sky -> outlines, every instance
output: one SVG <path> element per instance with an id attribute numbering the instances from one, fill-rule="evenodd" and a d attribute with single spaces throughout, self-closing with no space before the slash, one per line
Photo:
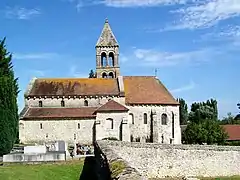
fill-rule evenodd
<path id="1" fill-rule="evenodd" d="M 120 70 L 122 76 L 155 75 L 155 69 L 157 76 L 166 86 L 175 98 L 183 98 L 190 105 L 194 102 L 205 101 L 211 98 L 217 99 L 220 118 L 226 116 L 229 111 L 235 116 L 239 111 L 236 104 L 240 102 L 240 84 L 237 72 L 240 68 L 240 0 L 50 0 L 0 0 L 0 39 L 6 37 L 7 50 L 13 54 L 13 63 L 16 77 L 19 77 L 20 94 L 18 100 L 20 111 L 24 106 L 24 100 L 23 96 L 28 84 L 33 77 L 88 77 L 90 69 L 95 69 L 95 44 L 100 36 L 106 17 L 120 46 Z"/>

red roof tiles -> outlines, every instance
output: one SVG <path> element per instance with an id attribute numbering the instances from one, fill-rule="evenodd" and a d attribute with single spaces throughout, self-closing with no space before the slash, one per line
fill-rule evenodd
<path id="1" fill-rule="evenodd" d="M 85 96 L 96 95 L 102 96 L 100 95 L 118 95 L 119 93 L 118 84 L 116 80 L 114 79 L 92 78 L 80 78 L 66 79 L 62 78 L 64 79 L 37 79 L 34 84 L 29 94 L 29 96 L 72 96 L 76 95 L 81 96 L 81 95 Z"/>
<path id="2" fill-rule="evenodd" d="M 224 128 L 227 133 L 229 137 L 227 140 L 240 140 L 240 125 L 223 125 L 222 127 Z"/>
<path id="3" fill-rule="evenodd" d="M 113 100 L 112 100 L 108 101 L 108 102 L 97 109 L 96 112 L 103 112 L 116 111 L 114 112 L 119 111 L 128 111 L 129 109 L 124 106 Z"/>
<path id="4" fill-rule="evenodd" d="M 163 84 L 157 79 L 153 76 L 125 76 L 124 79 L 124 84 L 126 100 L 126 104 L 166 104 L 177 105 L 179 104 L 173 97 Z"/>
<path id="5" fill-rule="evenodd" d="M 29 108 L 22 119 L 26 120 L 28 119 L 30 120 L 35 119 L 68 119 L 87 118 L 94 118 L 97 116 L 93 114 L 97 108 L 93 107 L 84 107 L 80 108 Z"/>
<path id="6" fill-rule="evenodd" d="M 73 79 L 37 79 L 34 84 L 28 96 L 32 97 L 35 96 L 81 96 L 119 96 L 120 94 L 118 83 L 118 79 L 89 78 L 77 78 Z M 126 104 L 156 104 L 175 105 L 179 104 L 173 97 L 163 84 L 157 79 L 153 76 L 123 76 Z"/>

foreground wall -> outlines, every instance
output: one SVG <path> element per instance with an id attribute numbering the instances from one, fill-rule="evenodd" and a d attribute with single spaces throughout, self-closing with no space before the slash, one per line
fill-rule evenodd
<path id="1" fill-rule="evenodd" d="M 171 176 L 171 177 L 194 176 L 192 177 L 201 176 L 209 177 L 214 176 L 225 176 L 240 175 L 240 147 L 233 147 L 197 145 L 170 145 L 154 144 L 132 143 L 116 141 L 99 141 L 98 143 L 100 147 L 107 147 L 115 153 L 124 160 L 128 162 L 129 165 L 137 170 L 144 176 L 150 178 Z"/>

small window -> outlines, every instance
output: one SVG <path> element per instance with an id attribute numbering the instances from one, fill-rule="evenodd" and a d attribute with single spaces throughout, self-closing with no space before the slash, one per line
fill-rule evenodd
<path id="1" fill-rule="evenodd" d="M 113 119 L 109 118 L 107 120 L 106 118 L 107 124 L 107 129 L 113 129 Z"/>
<path id="2" fill-rule="evenodd" d="M 84 106 L 88 106 L 88 101 L 86 99 L 84 102 Z"/>
<path id="3" fill-rule="evenodd" d="M 145 112 L 143 116 L 144 116 L 144 124 L 147 124 L 147 114 Z"/>
<path id="4" fill-rule="evenodd" d="M 43 106 L 43 102 L 41 101 L 39 101 L 39 107 L 42 107 Z"/>
<path id="5" fill-rule="evenodd" d="M 167 116 L 164 112 L 164 114 L 162 114 L 161 119 L 161 121 L 162 125 L 167 125 Z"/>
<path id="6" fill-rule="evenodd" d="M 130 116 L 130 120 L 131 124 L 134 124 L 134 116 L 131 112 L 129 115 Z"/>
<path id="7" fill-rule="evenodd" d="M 61 102 L 61 107 L 65 107 L 65 103 L 63 99 Z"/>
<path id="8" fill-rule="evenodd" d="M 43 129 L 43 126 L 41 122 L 40 125 L 40 129 Z"/>
<path id="9" fill-rule="evenodd" d="M 74 140 L 76 140 L 76 134 L 74 134 Z"/>
<path id="10" fill-rule="evenodd" d="M 78 123 L 78 129 L 80 129 L 80 123 Z"/>
<path id="11" fill-rule="evenodd" d="M 48 132 L 46 135 L 46 138 L 48 138 Z"/>

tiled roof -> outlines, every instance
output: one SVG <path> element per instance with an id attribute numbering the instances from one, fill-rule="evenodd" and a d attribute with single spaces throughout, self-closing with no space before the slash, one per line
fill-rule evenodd
<path id="1" fill-rule="evenodd" d="M 97 108 L 93 107 L 83 107 L 81 108 L 29 108 L 22 119 L 26 120 L 41 119 L 69 119 L 86 118 L 93 118 L 97 117 L 94 114 L 94 113 Z"/>
<path id="2" fill-rule="evenodd" d="M 227 133 L 229 137 L 227 140 L 240 140 L 240 125 L 223 125 L 222 127 L 224 128 Z"/>
<path id="3" fill-rule="evenodd" d="M 112 100 L 108 101 L 108 102 L 97 109 L 96 112 L 101 112 L 106 111 L 104 112 L 108 111 L 106 112 L 113 111 L 128 111 L 129 109 L 117 102 L 113 100 Z"/>
<path id="4" fill-rule="evenodd" d="M 170 104 L 175 105 L 179 104 L 173 97 L 163 84 L 157 79 L 153 76 L 125 76 L 124 79 L 124 85 L 126 100 L 126 104 Z"/>
<path id="5" fill-rule="evenodd" d="M 34 84 L 32 89 L 29 94 L 29 96 L 57 96 L 55 95 L 61 96 L 86 95 L 100 95 L 98 96 L 105 95 L 118 95 L 119 93 L 118 84 L 116 80 L 116 79 L 91 78 L 79 78 L 67 79 L 62 78 L 64 79 L 37 79 Z"/>
<path id="6" fill-rule="evenodd" d="M 82 78 L 68 79 L 37 79 L 33 85 L 28 96 L 32 97 L 37 96 L 98 96 L 116 96 L 120 95 L 118 83 L 118 79 L 89 78 Z M 173 97 L 162 83 L 157 79 L 153 76 L 123 76 L 124 88 L 126 100 L 126 104 L 158 104 L 175 105 L 179 104 Z"/>

